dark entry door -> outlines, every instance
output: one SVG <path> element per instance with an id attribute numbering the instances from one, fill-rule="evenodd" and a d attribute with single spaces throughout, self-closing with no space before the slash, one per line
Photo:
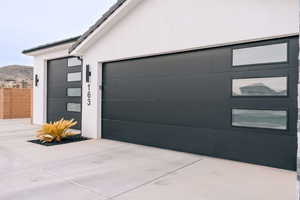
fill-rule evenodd
<path id="1" fill-rule="evenodd" d="M 82 83 L 82 65 L 81 61 L 75 57 L 67 58 L 52 60 L 48 61 L 47 83 L 47 122 L 56 121 L 62 118 L 69 120 L 72 119 L 76 120 L 79 123 L 73 128 L 77 129 L 81 129 L 81 99 L 82 91 L 81 93 Z"/>
<path id="2" fill-rule="evenodd" d="M 286 38 L 210 49 L 112 62 L 104 64 L 103 73 L 103 99 L 102 133 L 104 138 L 129 142 L 224 158 L 269 166 L 294 170 L 296 166 L 297 128 L 296 124 L 297 119 L 298 45 L 298 37 Z"/>

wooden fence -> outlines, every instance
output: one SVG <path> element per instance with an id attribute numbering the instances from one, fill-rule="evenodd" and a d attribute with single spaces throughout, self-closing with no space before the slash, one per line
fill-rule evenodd
<path id="1" fill-rule="evenodd" d="M 0 119 L 4 119 L 25 118 L 31 118 L 32 116 L 32 89 L 30 88 L 0 88 Z"/>

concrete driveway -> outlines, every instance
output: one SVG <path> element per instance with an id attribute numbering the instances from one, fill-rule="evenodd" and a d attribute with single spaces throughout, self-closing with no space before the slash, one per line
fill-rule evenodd
<path id="1" fill-rule="evenodd" d="M 156 199 L 169 200 L 222 200 L 296 200 L 296 173 L 294 172 L 219 159 L 196 155 L 165 150 L 137 145 L 105 140 L 91 140 L 82 142 L 49 147 L 40 146 L 26 141 L 33 138 L 37 127 L 29 124 L 29 120 L 0 120 L 0 200 L 51 200 L 55 199 L 82 200 L 104 200 L 108 199 L 119 200 L 152 200 Z"/>

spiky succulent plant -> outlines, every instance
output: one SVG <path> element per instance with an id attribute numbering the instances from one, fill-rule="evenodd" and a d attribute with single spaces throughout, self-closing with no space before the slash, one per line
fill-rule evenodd
<path id="1" fill-rule="evenodd" d="M 78 134 L 79 133 L 74 133 L 70 131 L 69 130 L 69 129 L 77 124 L 77 122 L 73 120 L 75 119 L 69 120 L 65 120 L 62 118 L 61 120 L 44 124 L 41 128 L 37 133 L 37 138 L 44 143 L 47 142 L 54 142 L 52 141 L 60 142 L 64 138 Z"/>

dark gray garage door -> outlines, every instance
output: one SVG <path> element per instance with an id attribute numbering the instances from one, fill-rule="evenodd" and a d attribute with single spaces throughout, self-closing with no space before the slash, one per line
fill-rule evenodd
<path id="1" fill-rule="evenodd" d="M 81 93 L 82 66 L 81 61 L 74 57 L 68 58 L 59 59 L 48 61 L 47 83 L 47 122 L 56 121 L 62 118 L 70 120 L 70 119 L 74 119 L 79 123 L 73 128 L 77 129 L 81 129 Z"/>
<path id="2" fill-rule="evenodd" d="M 297 119 L 298 41 L 297 37 L 286 38 L 189 52 L 105 63 L 103 69 L 103 117 L 102 128 L 104 138 L 195 153 L 258 164 L 294 170 L 296 166 L 296 123 Z"/>

